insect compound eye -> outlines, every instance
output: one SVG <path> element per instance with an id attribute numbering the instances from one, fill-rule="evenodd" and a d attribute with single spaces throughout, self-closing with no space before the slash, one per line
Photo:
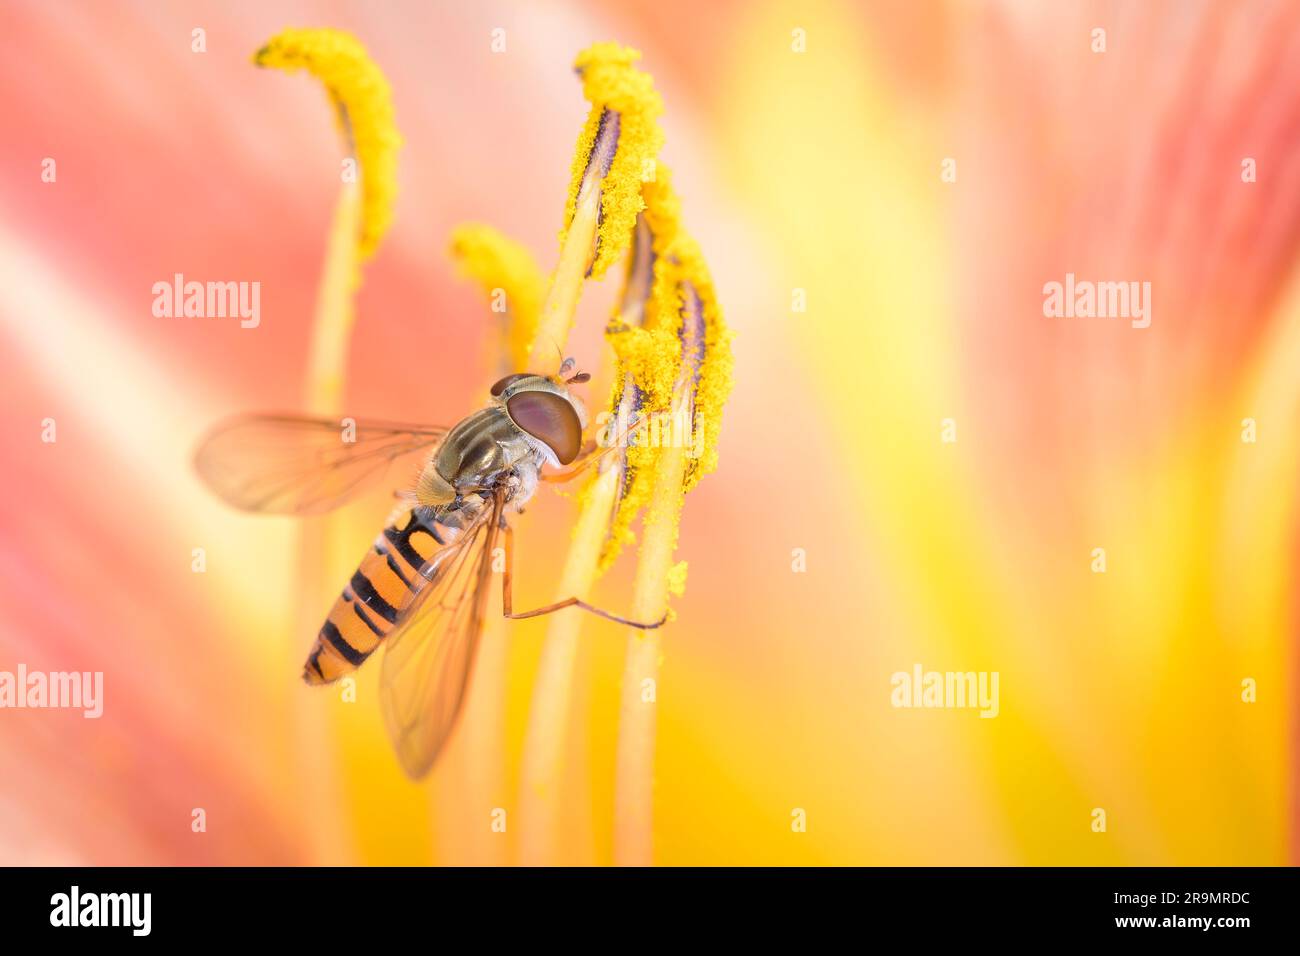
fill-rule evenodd
<path id="1" fill-rule="evenodd" d="M 501 379 L 494 384 L 490 390 L 493 397 L 498 397 L 512 384 L 517 381 L 531 376 L 527 373 L 516 373 L 507 376 Z"/>
<path id="2" fill-rule="evenodd" d="M 577 413 L 569 402 L 560 396 L 549 392 L 527 390 L 512 396 L 506 403 L 507 411 L 516 425 L 551 448 L 561 464 L 570 464 L 577 456 L 581 442 L 581 426 Z"/>

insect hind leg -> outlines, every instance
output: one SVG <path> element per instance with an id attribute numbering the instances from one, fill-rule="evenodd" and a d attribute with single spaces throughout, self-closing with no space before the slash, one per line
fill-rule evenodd
<path id="1" fill-rule="evenodd" d="M 504 551 L 503 590 L 503 616 L 509 619 L 524 619 L 538 617 L 571 607 L 576 607 L 616 623 L 644 630 L 651 630 L 661 627 L 667 620 L 667 612 L 656 622 L 635 621 L 609 612 L 583 601 L 575 596 L 525 612 L 513 612 L 512 600 L 513 530 L 507 525 L 503 527 Z"/>

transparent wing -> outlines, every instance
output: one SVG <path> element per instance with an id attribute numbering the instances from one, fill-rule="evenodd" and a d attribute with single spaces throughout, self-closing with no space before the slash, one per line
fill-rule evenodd
<path id="1" fill-rule="evenodd" d="M 448 430 L 444 428 L 382 422 L 359 421 L 346 430 L 341 421 L 290 415 L 251 414 L 233 417 L 219 424 L 203 440 L 195 456 L 195 467 L 208 488 L 228 503 L 244 511 L 280 514 L 317 514 L 332 510 L 381 475 L 395 459 L 418 452 L 428 452 L 442 440 Z"/>
<path id="2" fill-rule="evenodd" d="M 387 637 L 380 681 L 380 704 L 386 726 L 403 767 L 414 780 L 423 776 L 433 764 L 455 724 L 461 710 L 482 627 L 491 580 L 492 553 L 499 532 L 504 498 L 498 493 L 466 527 L 458 539 L 440 550 L 419 572 L 425 581 L 400 611 L 395 630 Z"/>

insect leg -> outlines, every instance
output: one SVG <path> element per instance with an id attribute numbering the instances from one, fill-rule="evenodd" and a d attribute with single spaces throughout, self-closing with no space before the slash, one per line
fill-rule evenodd
<path id="1" fill-rule="evenodd" d="M 624 446 L 630 437 L 648 424 L 650 419 L 646 416 L 630 424 L 605 447 L 601 448 L 593 442 L 587 442 L 574 466 L 564 471 L 540 475 L 541 480 L 548 482 L 566 482 L 579 475 L 598 462 L 611 451 Z"/>
<path id="2" fill-rule="evenodd" d="M 503 527 L 504 547 L 503 594 L 503 616 L 510 619 L 523 619 L 541 616 L 569 607 L 577 607 L 617 623 L 645 630 L 654 629 L 663 625 L 667 619 L 667 612 L 657 622 L 637 622 L 611 613 L 589 604 L 576 597 L 570 597 L 558 602 L 525 612 L 513 612 L 512 599 L 513 530 L 507 525 Z"/>

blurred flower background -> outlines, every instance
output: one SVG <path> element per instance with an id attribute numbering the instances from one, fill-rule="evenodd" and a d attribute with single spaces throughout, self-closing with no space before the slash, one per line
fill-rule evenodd
<path id="1" fill-rule="evenodd" d="M 454 228 L 467 220 L 492 223 L 553 268 L 574 141 L 587 110 L 570 65 L 579 49 L 608 38 L 639 48 L 665 104 L 666 161 L 736 337 L 736 383 L 723 426 L 719 469 L 687 498 L 679 550 L 691 573 L 661 645 L 654 852 L 660 864 L 1280 864 L 1296 861 L 1296 467 L 1300 444 L 1297 301 L 1300 9 L 1282 2 L 1036 3 L 905 2 L 277 3 L 7 3 L 0 189 L 1 486 L 0 669 L 103 670 L 104 717 L 52 710 L 0 710 L 0 864 L 510 863 L 519 859 L 520 758 L 546 622 L 493 623 L 479 665 L 505 683 L 499 707 L 473 688 L 466 717 L 429 780 L 411 784 L 393 759 L 375 702 L 377 666 L 360 670 L 356 704 L 298 680 L 314 631 L 296 621 L 296 522 L 238 515 L 209 497 L 190 470 L 192 448 L 209 424 L 233 411 L 301 409 L 313 310 L 339 180 L 340 138 L 316 82 L 255 70 L 249 56 L 283 26 L 332 26 L 355 33 L 388 77 L 402 138 L 395 223 L 361 286 L 343 403 L 349 414 L 450 424 L 480 404 L 496 369 L 494 316 L 446 255 Z M 549 863 L 611 861 L 614 757 L 625 635 L 614 624 L 583 620 Z M 550 601 L 577 505 L 546 489 L 517 523 L 516 607 Z M 928 670 L 999 672 L 1000 714 L 892 708 L 890 676 L 920 663 Z M 1043 285 L 1072 273 L 1087 279 L 1152 282 L 1151 324 L 1043 316 Z M 192 280 L 260 281 L 262 322 L 154 317 L 151 286 L 180 272 Z M 590 401 L 607 394 L 611 364 L 601 334 L 619 280 L 589 286 L 568 349 L 595 376 Z M 384 489 L 347 508 L 326 560 L 343 582 L 390 507 Z M 599 604 L 625 608 L 633 569 L 625 560 L 597 588 Z M 192 549 L 206 550 L 207 572 L 191 571 Z"/>

